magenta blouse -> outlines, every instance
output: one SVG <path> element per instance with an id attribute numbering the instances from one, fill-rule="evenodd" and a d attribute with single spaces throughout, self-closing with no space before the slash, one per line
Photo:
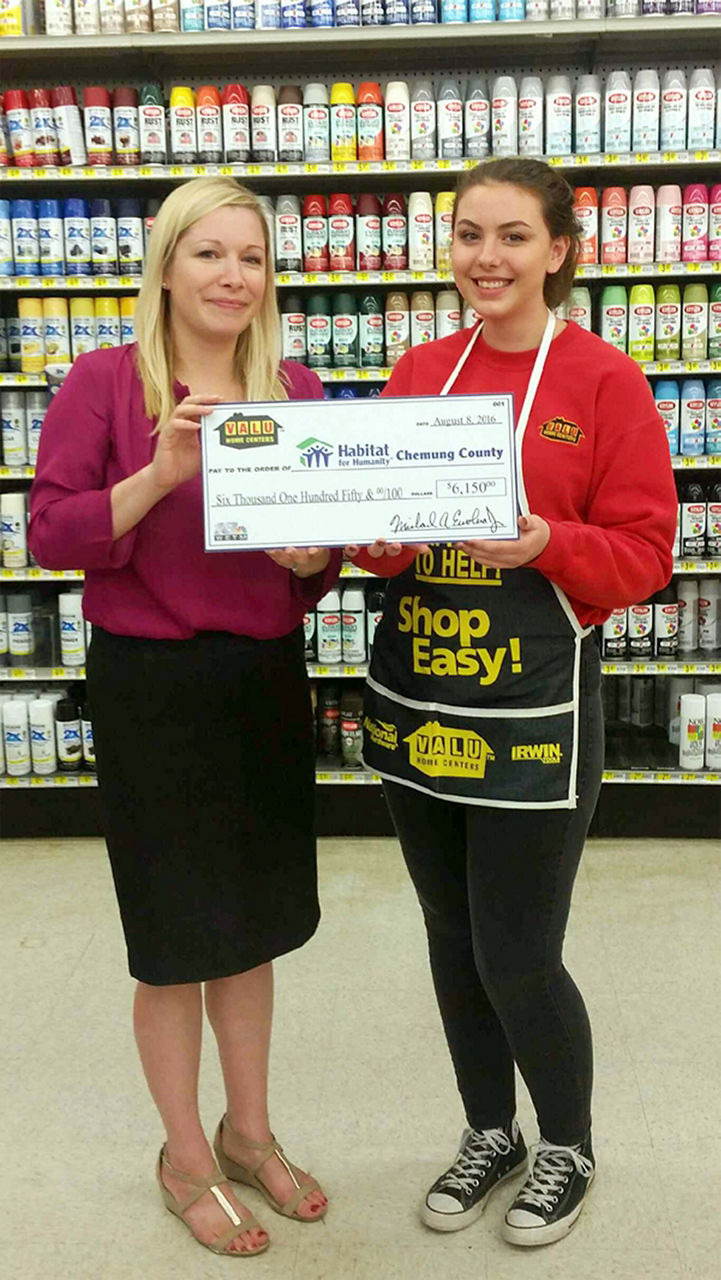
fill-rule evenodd
<path id="1" fill-rule="evenodd" d="M 35 479 L 31 493 L 30 546 L 39 564 L 47 569 L 85 569 L 84 612 L 87 619 L 113 633 L 147 638 L 186 639 L 201 631 L 224 631 L 261 639 L 281 637 L 293 630 L 338 577 L 341 553 L 334 550 L 325 572 L 303 580 L 275 564 L 263 551 L 204 552 L 203 541 L 202 489 L 200 475 L 181 485 L 156 504 L 134 528 L 117 540 L 112 539 L 111 488 L 149 463 L 154 449 L 153 424 L 145 415 L 142 386 L 135 365 L 135 344 L 81 355 L 51 402 L 43 425 Z M 292 362 L 283 362 L 291 399 L 323 399 L 323 386 L 313 372 Z M 189 392 L 178 386 L 180 398 Z"/>

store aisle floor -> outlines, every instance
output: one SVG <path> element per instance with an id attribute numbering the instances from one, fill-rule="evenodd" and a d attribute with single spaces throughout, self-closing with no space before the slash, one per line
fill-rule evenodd
<path id="1" fill-rule="evenodd" d="M 251 1190 L 246 1198 L 273 1233 L 273 1248 L 261 1258 L 237 1263 L 202 1251 L 161 1206 L 152 1171 L 162 1136 L 135 1057 L 129 1019 L 131 996 L 111 885 L 101 841 L 0 841 L 0 950 L 3 984 L 1 1083 L 5 1107 L 0 1199 L 3 1280 L 210 1280 L 237 1270 L 256 1280 L 567 1280 L 719 1280 L 721 1270 L 719 1119 L 721 1042 L 718 990 L 721 957 L 720 842 L 596 841 L 589 845 L 577 887 L 566 958 L 587 999 L 596 1036 L 595 1146 L 600 1170 L 580 1225 L 566 1241 L 541 1250 L 513 1251 L 497 1234 L 510 1189 L 502 1189 L 478 1224 L 450 1237 L 429 1232 L 416 1219 L 420 1194 L 454 1154 L 463 1122 L 431 992 L 421 921 L 394 840 L 324 840 L 320 849 L 324 924 L 308 948 L 277 963 L 277 1009 L 272 1072 L 273 1124 L 291 1156 L 319 1175 L 333 1202 L 326 1224 L 306 1227 L 277 1218 Z M 207 1042 L 202 1079 L 203 1115 L 211 1131 L 222 1107 L 218 1070 Z M 528 1139 L 537 1139 L 525 1094 L 519 1112 Z"/>

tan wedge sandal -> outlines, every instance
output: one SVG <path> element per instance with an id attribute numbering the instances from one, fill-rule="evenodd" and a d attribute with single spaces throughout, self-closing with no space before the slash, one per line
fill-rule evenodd
<path id="1" fill-rule="evenodd" d="M 327 1204 L 311 1218 L 302 1217 L 297 1211 L 300 1204 L 312 1191 L 321 1189 L 315 1178 L 306 1174 L 303 1183 L 298 1181 L 295 1168 L 286 1159 L 282 1149 L 273 1136 L 270 1143 L 254 1142 L 237 1132 L 226 1114 L 220 1122 L 216 1131 L 213 1146 L 220 1168 L 227 1177 L 235 1181 L 254 1188 L 260 1192 L 273 1210 L 281 1215 L 304 1223 L 321 1221 L 327 1211 Z M 288 1172 L 297 1189 L 286 1204 L 280 1204 L 259 1177 L 259 1171 L 276 1154 Z M 253 1168 L 236 1162 L 225 1153 L 222 1143 L 222 1135 L 225 1128 L 231 1131 L 244 1146 L 258 1152 L 258 1160 Z"/>
<path id="2" fill-rule="evenodd" d="M 217 1166 L 210 1177 L 204 1178 L 183 1173 L 175 1169 L 168 1160 L 163 1146 L 160 1153 L 156 1169 L 156 1175 L 165 1207 L 184 1223 L 196 1240 L 215 1254 L 242 1258 L 253 1257 L 268 1250 L 270 1240 L 254 1248 L 241 1251 L 229 1249 L 229 1245 L 239 1234 L 254 1229 L 265 1230 L 253 1215 L 241 1220 L 230 1202 L 220 1189 L 218 1185 L 228 1180 Z M 200 1241 L 183 1215 L 190 1208 L 208 1191 L 213 1195 L 232 1223 L 231 1227 L 212 1243 Z M 194 1192 L 182 1203 L 177 1200 L 162 1181 L 161 1171 L 163 1164 L 177 1178 L 191 1187 Z"/>

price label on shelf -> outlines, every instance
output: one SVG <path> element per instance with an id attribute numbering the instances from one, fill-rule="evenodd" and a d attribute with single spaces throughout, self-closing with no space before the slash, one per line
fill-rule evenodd
<path id="1" fill-rule="evenodd" d="M 673 163 L 677 162 L 678 158 L 677 152 L 663 152 L 663 158 L 664 162 L 669 162 Z"/>
<path id="2" fill-rule="evenodd" d="M 59 173 L 61 177 L 66 179 L 74 177 L 74 171 L 72 167 L 64 166 L 59 169 Z"/>
<path id="3" fill-rule="evenodd" d="M 139 166 L 138 173 L 140 177 L 147 178 L 153 176 L 153 172 L 152 167 L 148 165 Z"/>
<path id="4" fill-rule="evenodd" d="M 52 678 L 56 678 L 63 679 L 66 675 L 66 671 L 64 667 L 54 667 L 51 672 Z"/>
<path id="5" fill-rule="evenodd" d="M 253 164 L 247 164 L 246 171 L 247 175 L 252 176 L 259 176 L 261 172 L 261 166 L 255 163 Z"/>
<path id="6" fill-rule="evenodd" d="M 353 783 L 358 775 L 354 773 L 342 772 L 340 775 L 340 781 L 343 783 Z"/>
<path id="7" fill-rule="evenodd" d="M 5 785 L 11 787 L 20 785 L 20 781 L 18 777 L 8 775 L 5 780 Z"/>
<path id="8" fill-rule="evenodd" d="M 420 160 L 411 160 L 411 170 L 416 171 L 423 170 L 424 166 L 424 162 Z"/>
<path id="9" fill-rule="evenodd" d="M 615 780 L 617 775 L 615 771 L 609 770 L 604 770 L 602 776 L 602 780 L 605 782 L 611 782 Z"/>
<path id="10" fill-rule="evenodd" d="M 670 363 L 666 362 L 658 362 L 656 366 L 656 371 L 659 373 L 666 373 L 670 372 Z"/>
<path id="11" fill-rule="evenodd" d="M 329 282 L 334 284 L 338 284 L 342 283 L 343 279 L 343 273 L 335 271 L 330 273 L 328 277 Z"/>
<path id="12" fill-rule="evenodd" d="M 291 279 L 290 274 L 286 273 L 279 273 L 276 278 L 276 283 L 281 286 L 285 286 L 291 284 Z"/>
<path id="13" fill-rule="evenodd" d="M 361 674 L 356 666 L 344 666 L 344 674 L 349 677 L 353 677 Z"/>
<path id="14" fill-rule="evenodd" d="M 691 261 L 686 264 L 686 269 L 687 273 L 691 274 L 700 272 L 700 263 L 698 262 Z"/>
<path id="15" fill-rule="evenodd" d="M 560 167 L 562 163 L 562 158 L 559 156 L 550 156 L 546 158 L 546 163 L 551 167 Z"/>
<path id="16" fill-rule="evenodd" d="M 318 273 L 306 273 L 305 278 L 306 281 L 309 285 L 318 283 Z"/>
<path id="17" fill-rule="evenodd" d="M 628 777 L 628 781 L 642 781 L 646 775 L 640 771 L 632 771 L 634 772 L 629 772 Z"/>
<path id="18" fill-rule="evenodd" d="M 110 170 L 110 176 L 113 178 L 120 178 L 133 176 L 133 170 L 126 170 L 121 167 L 112 167 Z"/>
<path id="19" fill-rule="evenodd" d="M 707 561 L 707 571 L 714 573 L 721 571 L 721 561 Z"/>
<path id="20" fill-rule="evenodd" d="M 627 269 L 629 275 L 636 275 L 641 274 L 643 269 L 641 265 L 637 264 L 629 264 Z"/>
<path id="21" fill-rule="evenodd" d="M 721 673 L 721 664 L 717 663 L 708 663 L 708 670 L 709 674 L 717 675 Z"/>
<path id="22" fill-rule="evenodd" d="M 96 172 L 95 167 L 87 166 L 81 168 L 82 178 L 91 179 L 96 176 Z"/>
<path id="23" fill-rule="evenodd" d="M 331 774 L 328 772 L 316 772 L 316 782 L 331 782 Z"/>
<path id="24" fill-rule="evenodd" d="M 694 663 L 684 663 L 682 669 L 684 674 L 694 674 L 696 671 L 696 667 Z"/>
<path id="25" fill-rule="evenodd" d="M 654 775 L 657 782 L 667 782 L 671 780 L 671 774 L 667 772 L 658 772 Z"/>
<path id="26" fill-rule="evenodd" d="M 709 154 L 708 150 L 697 150 L 694 154 L 694 158 L 696 162 L 704 162 L 709 160 Z"/>
<path id="27" fill-rule="evenodd" d="M 31 787 L 35 786 L 36 787 L 40 786 L 41 787 L 45 785 L 45 778 L 38 776 L 32 776 L 30 779 L 30 783 Z"/>
<path id="28" fill-rule="evenodd" d="M 612 153 L 607 153 L 605 156 L 605 163 L 608 165 L 614 165 L 618 164 L 619 160 L 618 154 Z"/>
<path id="29" fill-rule="evenodd" d="M 696 773 L 690 772 L 692 773 L 683 773 L 680 775 L 683 782 L 697 782 L 700 776 Z"/>
<path id="30" fill-rule="evenodd" d="M 344 174 L 348 172 L 349 166 L 347 162 L 333 162 L 333 173 L 339 173 Z"/>
<path id="31" fill-rule="evenodd" d="M 359 161 L 357 167 L 357 173 L 365 173 L 370 171 L 370 163 L 366 161 Z"/>
<path id="32" fill-rule="evenodd" d="M 440 170 L 448 170 L 451 168 L 451 164 L 450 160 L 443 158 L 436 160 L 436 167 Z"/>
<path id="33" fill-rule="evenodd" d="M 288 163 L 278 163 L 275 167 L 275 171 L 278 176 L 282 176 L 287 175 L 288 171 Z"/>
<path id="34" fill-rule="evenodd" d="M 9 678 L 18 680 L 23 679 L 31 679 L 36 677 L 36 671 L 32 668 L 11 667 L 9 670 Z"/>
<path id="35" fill-rule="evenodd" d="M 392 271 L 383 271 L 382 274 L 382 279 L 383 283 L 394 283 L 396 280 L 396 272 Z"/>
<path id="36" fill-rule="evenodd" d="M 685 368 L 687 372 L 698 372 L 700 367 L 699 362 L 697 361 L 687 361 L 685 364 Z"/>
<path id="37" fill-rule="evenodd" d="M 369 380 L 371 375 L 369 369 L 360 369 L 357 374 L 358 380 Z"/>
<path id="38" fill-rule="evenodd" d="M 615 276 L 618 269 L 616 265 L 612 264 L 604 264 L 602 267 L 602 276 Z"/>
<path id="39" fill-rule="evenodd" d="M 618 669 L 617 664 L 613 663 L 603 663 L 603 673 L 609 675 L 616 674 Z"/>
<path id="40" fill-rule="evenodd" d="M 667 263 L 658 263 L 657 268 L 659 274 L 666 274 L 671 272 L 672 268 L 671 264 Z"/>
<path id="41" fill-rule="evenodd" d="M 576 163 L 580 166 L 585 166 L 590 163 L 590 159 L 589 155 L 585 154 L 578 154 L 576 157 Z"/>
<path id="42" fill-rule="evenodd" d="M 659 674 L 666 674 L 668 671 L 668 664 L 665 662 L 658 662 L 656 665 L 656 669 Z"/>
<path id="43" fill-rule="evenodd" d="M 314 174 L 318 172 L 318 167 L 317 163 L 309 163 L 304 166 L 304 171 L 309 174 Z"/>
<path id="44" fill-rule="evenodd" d="M 719 774 L 717 773 L 710 772 L 705 774 L 705 781 L 711 783 L 715 783 L 719 781 Z"/>
<path id="45" fill-rule="evenodd" d="M 43 571 L 38 568 L 32 567 L 27 570 L 27 575 L 29 579 L 39 579 L 43 577 Z"/>
<path id="46" fill-rule="evenodd" d="M 710 368 L 712 372 L 721 372 L 721 360 L 711 360 L 710 363 Z"/>
<path id="47" fill-rule="evenodd" d="M 637 164 L 649 164 L 649 152 L 640 152 L 636 153 L 635 160 Z"/>
<path id="48" fill-rule="evenodd" d="M 327 676 L 331 674 L 330 666 L 323 665 L 319 665 L 313 668 L 313 674 L 320 676 Z"/>
<path id="49" fill-rule="evenodd" d="M 643 662 L 635 662 L 633 665 L 633 674 L 643 674 L 647 673 L 648 669 L 647 664 Z"/>
<path id="50" fill-rule="evenodd" d="M 356 279 L 358 283 L 365 282 L 369 280 L 370 276 L 368 271 L 359 271 L 356 275 Z"/>

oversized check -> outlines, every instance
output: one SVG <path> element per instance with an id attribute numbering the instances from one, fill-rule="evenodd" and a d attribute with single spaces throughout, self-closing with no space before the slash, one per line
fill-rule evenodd
<path id="1" fill-rule="evenodd" d="M 517 489 L 512 395 L 476 395 L 468 396 L 251 403 L 219 405 L 203 419 L 202 444 L 206 551 L 313 546 L 367 545 L 379 538 L 407 543 L 517 537 Z"/>

